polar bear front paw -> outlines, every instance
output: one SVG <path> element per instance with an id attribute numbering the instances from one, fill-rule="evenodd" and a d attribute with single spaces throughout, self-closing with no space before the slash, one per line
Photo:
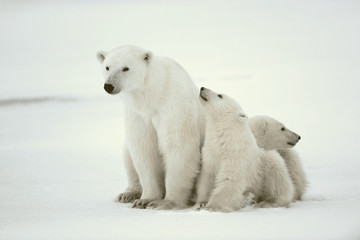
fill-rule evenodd
<path id="1" fill-rule="evenodd" d="M 286 203 L 272 202 L 271 202 L 264 201 L 260 202 L 256 204 L 255 205 L 256 208 L 276 208 L 283 207 L 287 208 L 290 207 L 290 203 Z"/>
<path id="2" fill-rule="evenodd" d="M 186 204 L 182 204 L 177 202 L 175 202 L 168 200 L 154 200 L 150 203 L 149 203 L 147 207 L 152 209 L 165 210 L 171 210 L 175 209 L 177 210 L 184 209 L 188 207 Z"/>
<path id="3" fill-rule="evenodd" d="M 145 209 L 148 207 L 149 203 L 150 203 L 154 200 L 148 199 L 138 199 L 134 201 L 132 207 L 132 208 Z"/>
<path id="4" fill-rule="evenodd" d="M 243 207 L 244 207 L 248 205 L 255 205 L 256 203 L 255 199 L 255 195 L 254 194 L 250 192 L 246 192 L 245 194 L 244 192 L 244 199 L 242 208 Z"/>
<path id="5" fill-rule="evenodd" d="M 125 192 L 123 193 L 122 193 L 118 196 L 116 200 L 117 202 L 126 203 L 131 203 L 135 201 L 135 200 L 140 198 L 141 197 L 141 193 L 139 192 Z"/>
<path id="6" fill-rule="evenodd" d="M 206 202 L 197 202 L 193 207 L 193 209 L 197 210 L 201 210 L 202 209 L 206 206 Z"/>
<path id="7" fill-rule="evenodd" d="M 218 205 L 206 205 L 206 206 L 202 208 L 208 211 L 215 212 L 225 212 L 225 213 L 234 211 L 237 209 L 233 209 L 229 207 Z"/>

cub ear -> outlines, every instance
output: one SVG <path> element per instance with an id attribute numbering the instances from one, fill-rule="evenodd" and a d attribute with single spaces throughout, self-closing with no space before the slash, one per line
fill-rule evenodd
<path id="1" fill-rule="evenodd" d="M 261 119 L 258 124 L 260 129 L 262 130 L 260 131 L 264 134 L 266 133 L 268 125 L 267 121 L 265 119 Z"/>
<path id="2" fill-rule="evenodd" d="M 97 55 L 97 58 L 100 63 L 104 63 L 102 62 L 104 61 L 107 54 L 107 52 L 103 51 L 98 51 L 96 55 Z"/>
<path id="3" fill-rule="evenodd" d="M 151 60 L 153 55 L 152 52 L 148 51 L 144 53 L 143 52 L 142 58 L 143 56 L 143 60 L 145 60 L 148 64 Z"/>

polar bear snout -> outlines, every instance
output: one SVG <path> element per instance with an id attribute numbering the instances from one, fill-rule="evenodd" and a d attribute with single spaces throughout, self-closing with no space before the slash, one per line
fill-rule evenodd
<path id="1" fill-rule="evenodd" d="M 104 84 L 104 88 L 106 92 L 110 94 L 113 93 L 114 87 L 112 84 Z"/>
<path id="2" fill-rule="evenodd" d="M 293 132 L 291 132 L 291 141 L 289 141 L 286 143 L 292 147 L 296 145 L 301 138 L 301 136 Z"/>
<path id="3" fill-rule="evenodd" d="M 208 101 L 208 97 L 207 90 L 205 87 L 201 87 L 200 92 L 200 96 L 204 101 Z"/>

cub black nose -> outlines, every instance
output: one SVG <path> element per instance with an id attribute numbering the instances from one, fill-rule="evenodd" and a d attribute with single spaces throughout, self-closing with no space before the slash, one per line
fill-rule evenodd
<path id="1" fill-rule="evenodd" d="M 301 138 L 301 136 L 299 136 L 298 139 L 299 141 Z"/>
<path id="2" fill-rule="evenodd" d="M 206 88 L 203 87 L 201 87 L 200 91 L 202 91 Z"/>
<path id="3" fill-rule="evenodd" d="M 114 86 L 110 84 L 104 84 L 104 88 L 107 93 L 112 93 L 113 89 L 114 91 Z"/>

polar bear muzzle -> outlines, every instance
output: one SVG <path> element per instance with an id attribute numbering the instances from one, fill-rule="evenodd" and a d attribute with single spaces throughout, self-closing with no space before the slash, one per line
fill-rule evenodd
<path id="1" fill-rule="evenodd" d="M 114 86 L 110 84 L 104 84 L 104 88 L 107 93 L 111 94 L 113 92 L 114 88 Z"/>
<path id="2" fill-rule="evenodd" d="M 289 130 L 290 134 L 291 132 L 290 141 L 287 142 L 288 145 L 292 147 L 296 145 L 301 138 L 301 136 Z"/>
<path id="3" fill-rule="evenodd" d="M 204 87 L 201 87 L 200 92 L 200 96 L 204 101 L 208 101 L 207 96 L 206 90 L 208 90 Z"/>

